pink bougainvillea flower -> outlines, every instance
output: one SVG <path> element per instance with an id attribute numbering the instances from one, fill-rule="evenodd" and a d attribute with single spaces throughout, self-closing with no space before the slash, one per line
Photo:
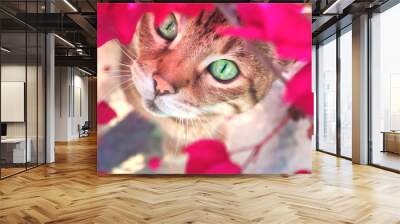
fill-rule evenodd
<path id="1" fill-rule="evenodd" d="M 313 115 L 313 95 L 311 85 L 311 63 L 307 63 L 292 79 L 288 81 L 286 85 L 286 89 L 284 95 L 284 100 L 291 105 L 299 109 L 308 115 L 312 117 Z"/>
<path id="2" fill-rule="evenodd" d="M 232 162 L 227 151 L 225 144 L 219 141 L 215 140 L 203 139 L 191 144 L 185 148 L 185 152 L 187 152 L 189 156 L 186 166 L 186 170 L 185 170 L 187 174 L 241 174 L 241 168 L 237 165 Z"/>
<path id="3" fill-rule="evenodd" d="M 118 39 L 123 44 L 127 44 L 131 41 L 138 22 L 142 15 L 147 12 L 152 12 L 155 16 L 155 25 L 158 26 L 163 21 L 166 16 L 172 12 L 175 12 L 183 14 L 187 16 L 196 16 L 203 10 L 212 10 L 216 7 L 211 3 L 193 3 L 189 4 L 185 3 L 98 3 L 97 7 L 98 9 L 98 41 L 97 43 L 99 47 L 106 42 L 112 39 Z"/>
<path id="4" fill-rule="evenodd" d="M 105 102 L 104 101 L 100 101 L 97 106 L 98 120 L 98 124 L 102 125 L 106 124 L 111 121 L 111 120 L 117 116 L 116 112 Z"/>
<path id="5" fill-rule="evenodd" d="M 237 27 L 221 27 L 217 29 L 217 32 L 228 35 L 238 36 L 249 39 L 255 39 L 267 41 L 273 43 L 277 50 L 278 55 L 282 58 L 291 59 L 295 59 L 305 61 L 309 61 L 311 58 L 311 21 L 302 12 L 304 8 L 304 4 L 289 3 L 271 4 L 262 3 L 252 4 L 242 3 L 244 4 L 237 4 L 237 10 L 243 26 Z"/>
<path id="6" fill-rule="evenodd" d="M 211 11 L 215 9 L 215 5 L 211 3 L 189 3 L 191 4 L 185 3 L 149 3 L 151 4 L 146 4 L 146 9 L 150 12 L 154 13 L 156 15 L 155 22 L 155 26 L 159 26 L 165 18 L 168 15 L 172 12 L 174 12 L 182 14 L 187 16 L 194 17 L 200 14 L 201 11 Z"/>
<path id="7" fill-rule="evenodd" d="M 296 171 L 295 170 L 295 174 L 311 174 L 312 173 L 311 170 L 305 169 L 301 169 Z"/>
<path id="8" fill-rule="evenodd" d="M 161 160 L 160 157 L 156 156 L 152 157 L 148 160 L 148 166 L 150 170 L 155 171 L 159 168 L 161 164 Z"/>
<path id="9" fill-rule="evenodd" d="M 132 38 L 134 32 L 136 28 L 136 25 L 142 14 L 141 4 L 127 3 L 97 3 L 98 13 L 98 20 L 97 43 L 99 47 L 106 42 L 112 39 L 118 39 L 121 43 L 126 44 L 130 42 Z"/>

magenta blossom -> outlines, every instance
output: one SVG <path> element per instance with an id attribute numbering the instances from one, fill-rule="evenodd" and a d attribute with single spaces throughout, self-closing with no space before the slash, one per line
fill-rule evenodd
<path id="1" fill-rule="evenodd" d="M 285 59 L 293 59 L 305 62 L 307 65 L 298 72 L 292 79 L 288 81 L 285 92 L 284 98 L 287 103 L 299 109 L 307 115 L 313 116 L 313 95 L 311 89 L 311 47 L 312 43 L 311 34 L 311 21 L 303 14 L 304 4 L 295 4 L 291 3 L 279 4 L 271 4 L 259 3 L 257 4 L 237 4 L 237 10 L 243 25 L 239 27 L 231 27 L 219 28 L 218 32 L 222 34 L 238 36 L 249 39 L 254 39 L 261 40 L 272 43 L 275 47 L 280 58 Z"/>
<path id="2" fill-rule="evenodd" d="M 241 174 L 241 168 L 237 165 L 232 162 L 226 148 L 225 144 L 219 141 L 215 140 L 203 139 L 191 144 L 185 148 L 185 152 L 187 152 L 189 156 L 188 160 L 186 164 L 186 168 L 185 172 L 188 174 Z"/>
<path id="3" fill-rule="evenodd" d="M 307 169 L 301 169 L 296 171 L 295 170 L 295 174 L 311 174 L 312 173 L 311 170 Z"/>
<path id="4" fill-rule="evenodd" d="M 97 20 L 98 28 L 98 32 L 97 43 L 99 47 L 106 42 L 112 39 L 118 39 L 121 43 L 126 44 L 130 42 L 131 40 L 138 21 L 142 15 L 141 8 L 141 4 L 127 3 L 97 3 L 98 14 Z"/>
<path id="5" fill-rule="evenodd" d="M 306 64 L 292 79 L 287 82 L 286 89 L 284 95 L 284 100 L 291 105 L 299 109 L 303 112 L 312 117 L 313 115 L 313 107 L 314 109 L 313 100 L 313 96 L 311 82 L 312 84 L 311 75 L 311 63 Z"/>
<path id="6" fill-rule="evenodd" d="M 193 3 L 189 4 L 185 3 L 97 3 L 98 13 L 98 36 L 97 45 L 99 47 L 106 42 L 112 39 L 118 39 L 121 43 L 126 45 L 131 42 L 134 33 L 138 22 L 144 13 L 150 12 L 155 15 L 155 25 L 158 26 L 163 21 L 166 16 L 172 12 L 175 12 L 183 14 L 187 16 L 196 16 L 203 10 L 211 11 L 216 7 L 210 3 Z"/>
<path id="7" fill-rule="evenodd" d="M 98 124 L 103 125 L 108 123 L 114 118 L 118 115 L 116 113 L 106 102 L 102 101 L 98 103 L 97 108 L 98 120 Z"/>
<path id="8" fill-rule="evenodd" d="M 156 156 L 154 156 L 150 158 L 147 163 L 149 169 L 153 171 L 157 171 L 155 170 L 159 169 L 160 165 L 161 165 L 161 161 L 160 157 Z"/>
<path id="9" fill-rule="evenodd" d="M 267 3 L 247 4 L 237 4 L 237 10 L 243 26 L 237 27 L 231 27 L 219 28 L 217 31 L 222 34 L 238 36 L 248 39 L 254 39 L 263 40 L 274 44 L 277 50 L 278 55 L 282 58 L 289 59 L 295 59 L 305 61 L 309 61 L 311 58 L 311 21 L 302 12 L 304 8 L 304 4 L 285 3 L 275 4 Z"/>

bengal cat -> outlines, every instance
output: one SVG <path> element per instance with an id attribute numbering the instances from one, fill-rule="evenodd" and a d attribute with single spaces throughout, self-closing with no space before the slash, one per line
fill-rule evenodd
<path id="1" fill-rule="evenodd" d="M 219 26 L 224 26 L 228 25 L 226 20 L 219 10 L 211 12 L 202 12 L 199 16 L 190 18 L 174 13 L 168 16 L 159 27 L 155 27 L 153 14 L 144 14 L 137 26 L 136 32 L 131 43 L 123 47 L 126 51 L 121 63 L 129 65 L 131 73 L 131 78 L 135 88 L 125 89 L 124 93 L 127 99 L 141 115 L 159 124 L 164 134 L 164 145 L 167 149 L 178 150 L 184 145 L 200 138 L 218 138 L 223 139 L 224 134 L 220 127 L 228 118 L 251 109 L 255 105 L 268 93 L 275 78 L 257 59 L 251 52 L 247 50 L 242 39 L 234 37 L 218 35 L 214 30 Z M 267 57 L 273 58 L 272 49 L 265 44 L 258 43 L 257 45 Z"/>

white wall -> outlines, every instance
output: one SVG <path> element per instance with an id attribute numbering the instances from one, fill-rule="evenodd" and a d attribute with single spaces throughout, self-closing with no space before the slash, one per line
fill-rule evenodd
<path id="1" fill-rule="evenodd" d="M 81 74 L 80 72 L 78 76 L 75 72 L 74 78 L 74 93 L 75 95 L 73 96 L 74 100 L 74 106 L 73 110 L 75 111 L 74 116 L 72 120 L 72 134 L 74 137 L 78 137 L 79 133 L 77 128 L 78 124 L 83 125 L 85 121 L 88 121 L 88 79 L 85 75 L 85 77 L 81 76 L 82 72 Z M 74 71 L 76 72 L 77 70 Z"/>
<path id="2" fill-rule="evenodd" d="M 83 125 L 85 121 L 88 121 L 88 78 L 81 72 L 78 69 L 70 67 L 56 67 L 56 80 L 55 87 L 56 85 L 55 98 L 55 141 L 70 141 L 79 137 L 78 128 L 78 124 Z"/>
<path id="3" fill-rule="evenodd" d="M 36 67 L 32 66 L 28 66 L 15 64 L 6 64 L 1 66 L 1 81 L 10 82 L 26 82 L 25 78 L 27 70 L 29 76 L 34 73 L 36 76 Z M 26 122 L 7 122 L 7 133 L 8 137 L 25 137 L 25 130 Z M 29 104 L 35 100 L 36 100 L 36 90 L 37 89 L 27 88 L 27 104 Z M 37 119 L 36 114 L 27 113 L 28 122 L 32 122 L 33 120 L 35 124 Z M 28 123 L 28 129 L 33 128 L 36 130 L 36 125 L 34 128 L 32 123 Z M 36 85 L 36 81 L 29 80 L 29 85 Z M 27 105 L 30 106 L 34 106 L 36 109 L 36 101 L 34 105 Z M 1 108 L 1 110 L 7 110 L 7 108 Z M 31 132 L 28 130 L 28 137 Z M 31 110 L 27 111 L 31 112 Z"/>
<path id="4" fill-rule="evenodd" d="M 68 67 L 56 67 L 55 70 L 55 114 L 55 141 L 67 141 L 69 137 L 68 135 L 69 129 L 68 120 L 69 114 L 68 110 L 69 106 L 68 99 L 69 101 L 68 90 L 70 84 L 69 69 Z"/>

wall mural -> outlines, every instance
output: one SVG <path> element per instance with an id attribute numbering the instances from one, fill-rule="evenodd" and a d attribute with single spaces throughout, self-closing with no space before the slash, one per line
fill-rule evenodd
<path id="1" fill-rule="evenodd" d="M 311 137 L 313 133 L 313 95 L 311 91 L 311 6 L 307 4 L 281 3 L 246 3 L 240 4 L 224 3 L 98 3 L 98 175 L 117 174 L 285 174 L 311 173 Z"/>

